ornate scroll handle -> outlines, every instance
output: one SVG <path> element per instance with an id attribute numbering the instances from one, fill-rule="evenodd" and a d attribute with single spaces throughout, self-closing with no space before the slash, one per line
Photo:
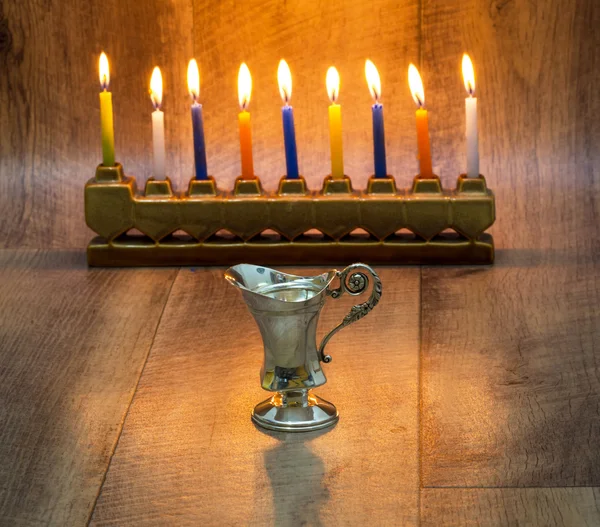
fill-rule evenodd
<path id="1" fill-rule="evenodd" d="M 326 363 L 330 363 L 333 357 L 324 354 L 324 349 L 331 337 L 343 328 L 359 320 L 365 316 L 378 304 L 382 294 L 382 283 L 377 273 L 370 267 L 364 264 L 356 263 L 347 267 L 342 271 L 335 271 L 340 281 L 340 287 L 336 289 L 328 290 L 328 295 L 335 299 L 340 297 L 345 292 L 353 296 L 357 296 L 361 294 L 368 288 L 369 282 L 369 277 L 365 274 L 361 272 L 355 272 L 356 269 L 362 268 L 367 270 L 371 275 L 374 282 L 370 298 L 366 302 L 353 306 L 342 322 L 327 334 L 323 339 L 319 348 L 319 356 L 320 360 Z"/>

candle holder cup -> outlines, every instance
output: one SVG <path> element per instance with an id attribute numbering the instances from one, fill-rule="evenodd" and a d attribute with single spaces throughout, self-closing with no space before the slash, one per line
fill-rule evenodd
<path id="1" fill-rule="evenodd" d="M 204 180 L 199 180 L 194 178 L 190 180 L 187 194 L 191 197 L 202 197 L 217 196 L 218 190 L 214 177 L 208 175 L 208 178 Z"/>
<path id="2" fill-rule="evenodd" d="M 377 177 L 373 175 L 368 179 L 367 194 L 388 194 L 393 195 L 397 193 L 397 190 L 395 180 L 390 174 L 385 177 Z"/>
<path id="3" fill-rule="evenodd" d="M 322 194 L 326 196 L 333 195 L 349 195 L 353 193 L 352 184 L 350 178 L 346 175 L 342 178 L 333 178 L 330 174 L 324 179 L 322 191 Z"/>
<path id="4" fill-rule="evenodd" d="M 370 178 L 366 190 L 353 189 L 350 178 L 335 179 L 327 176 L 320 191 L 309 190 L 303 177 L 295 179 L 281 178 L 276 192 L 263 189 L 259 178 L 247 179 L 238 178 L 232 191 L 218 189 L 214 179 L 191 180 L 186 191 L 179 193 L 173 190 L 170 180 L 159 181 L 150 179 L 142 192 L 138 190 L 135 178 L 126 176 L 120 164 L 110 167 L 99 166 L 95 176 L 85 186 L 85 222 L 98 236 L 90 242 L 87 253 L 89 266 L 227 265 L 242 262 L 265 264 L 338 264 L 359 260 L 369 264 L 492 264 L 494 259 L 493 238 L 485 231 L 495 220 L 494 194 L 487 188 L 484 176 L 473 178 L 459 177 L 456 189 L 444 189 L 437 177 L 426 179 L 416 177 L 410 189 L 397 189 L 394 177 Z M 130 229 L 137 229 L 142 235 L 129 234 Z"/>
<path id="5" fill-rule="evenodd" d="M 287 178 L 287 176 L 283 176 L 280 180 L 278 188 L 277 195 L 282 196 L 290 195 L 292 196 L 303 195 L 307 195 L 309 192 L 305 180 L 302 175 L 297 178 Z"/>

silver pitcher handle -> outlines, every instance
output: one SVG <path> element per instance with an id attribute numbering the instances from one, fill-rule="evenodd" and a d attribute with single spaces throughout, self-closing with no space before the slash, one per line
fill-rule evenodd
<path id="1" fill-rule="evenodd" d="M 370 298 L 365 302 L 360 304 L 354 305 L 339 325 L 329 332 L 323 339 L 320 345 L 318 353 L 321 361 L 327 363 L 331 362 L 332 356 L 324 354 L 324 350 L 331 337 L 343 328 L 359 320 L 365 316 L 378 304 L 382 294 L 382 283 L 377 273 L 370 266 L 360 263 L 356 263 L 347 267 L 342 271 L 336 271 L 336 274 L 340 281 L 340 287 L 336 289 L 328 290 L 328 295 L 335 299 L 340 297 L 345 292 L 353 296 L 357 296 L 361 294 L 368 288 L 369 282 L 369 278 L 364 272 L 355 272 L 356 269 L 365 269 L 370 273 L 373 280 L 373 286 Z"/>

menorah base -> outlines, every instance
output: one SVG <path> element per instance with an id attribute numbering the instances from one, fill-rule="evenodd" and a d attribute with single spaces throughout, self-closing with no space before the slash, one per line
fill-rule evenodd
<path id="1" fill-rule="evenodd" d="M 264 265 L 302 265 L 343 264 L 352 261 L 360 261 L 373 265 L 417 265 L 422 264 L 479 265 L 492 264 L 494 260 L 494 247 L 492 235 L 484 233 L 474 240 L 453 236 L 440 235 L 428 241 L 408 236 L 393 236 L 382 241 L 370 238 L 349 237 L 338 241 L 318 239 L 299 238 L 293 241 L 261 239 L 244 242 L 225 238 L 202 242 L 171 236 L 156 243 L 147 237 L 126 235 L 109 242 L 99 236 L 93 239 L 87 249 L 88 262 L 90 266 L 114 267 L 155 266 L 233 265 L 242 262 Z"/>
<path id="2" fill-rule="evenodd" d="M 337 410 L 333 404 L 315 395 L 309 390 L 297 390 L 285 392 L 277 392 L 270 398 L 258 404 L 252 412 L 252 419 L 255 424 L 265 429 L 286 432 L 305 432 L 318 430 L 332 426 L 338 421 L 339 417 Z"/>

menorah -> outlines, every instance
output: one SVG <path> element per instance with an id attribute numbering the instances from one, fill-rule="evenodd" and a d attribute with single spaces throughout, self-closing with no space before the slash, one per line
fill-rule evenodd
<path id="1" fill-rule="evenodd" d="M 126 176 L 119 163 L 109 167 L 99 166 L 94 177 L 85 185 L 85 213 L 87 225 L 99 235 L 90 242 L 87 252 L 89 266 L 106 266 L 230 265 L 241 262 L 268 264 L 334 264 L 357 261 L 373 264 L 492 264 L 494 259 L 493 237 L 484 231 L 495 221 L 494 194 L 487 188 L 484 176 L 470 178 L 460 175 L 455 189 L 443 189 L 438 177 L 415 177 L 411 189 L 397 189 L 394 177 L 370 178 L 366 190 L 355 191 L 348 176 L 338 179 L 325 177 L 321 191 L 309 191 L 304 178 L 281 178 L 277 192 L 264 191 L 258 176 L 248 179 L 238 178 L 232 191 L 218 189 L 213 177 L 204 180 L 192 179 L 186 192 L 175 192 L 169 180 L 148 179 L 143 192 L 138 191 L 135 178 Z M 132 229 L 139 231 L 138 235 L 129 234 Z"/>

